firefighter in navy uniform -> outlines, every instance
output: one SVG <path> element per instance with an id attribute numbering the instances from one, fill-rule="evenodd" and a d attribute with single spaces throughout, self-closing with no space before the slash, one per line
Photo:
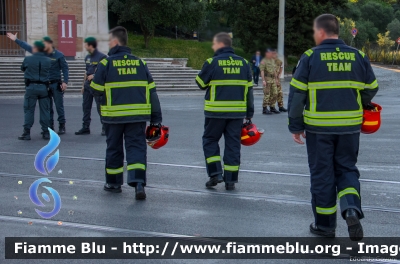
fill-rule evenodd
<path id="1" fill-rule="evenodd" d="M 84 82 L 82 90 L 83 100 L 82 106 L 83 110 L 83 125 L 81 129 L 74 134 L 77 135 L 85 135 L 90 134 L 91 113 L 93 102 L 95 100 L 97 111 L 101 119 L 100 107 L 101 101 L 101 96 L 94 96 L 93 91 L 90 87 L 90 84 L 93 79 L 98 65 L 103 59 L 107 57 L 106 55 L 97 50 L 97 40 L 93 37 L 87 37 L 85 40 L 85 49 L 90 53 L 85 57 L 86 71 L 84 78 Z M 101 135 L 105 136 L 105 129 L 103 125 Z"/>
<path id="2" fill-rule="evenodd" d="M 124 160 L 124 152 L 123 147 L 125 142 L 126 157 L 128 174 L 127 181 L 128 186 L 135 187 L 137 201 L 146 198 L 145 188 L 146 183 L 147 155 L 147 146 L 145 132 L 147 120 L 154 124 L 162 123 L 162 113 L 154 82 L 145 62 L 132 55 L 130 48 L 126 47 L 128 37 L 126 29 L 122 27 L 116 27 L 110 31 L 109 38 L 110 50 L 109 57 L 101 61 L 91 85 L 96 95 L 102 95 L 101 115 L 105 126 L 107 139 L 106 162 L 106 183 L 103 190 L 114 192 L 121 192 L 121 186 L 123 182 Z"/>
<path id="3" fill-rule="evenodd" d="M 248 61 L 236 55 L 232 47 L 232 40 L 229 34 L 225 33 L 219 33 L 214 38 L 213 43 L 214 57 L 207 60 L 196 79 L 198 86 L 202 89 L 206 89 L 205 102 L 205 129 L 203 137 L 203 146 L 208 174 L 210 178 L 206 185 L 207 188 L 211 188 L 224 181 L 226 190 L 234 190 L 237 183 L 240 163 L 241 139 L 241 131 L 244 118 L 251 120 L 254 113 L 254 105 L 252 75 Z M 219 140 L 224 134 L 225 142 L 225 150 L 223 159 L 224 163 L 224 169 L 222 169 L 219 144 Z"/>
<path id="4" fill-rule="evenodd" d="M 301 58 L 291 82 L 289 101 L 289 129 L 296 143 L 304 144 L 300 137 L 307 137 L 306 141 L 311 178 L 312 207 L 315 218 L 315 222 L 310 225 L 310 230 L 313 234 L 330 237 L 335 237 L 337 205 L 337 197 L 340 203 L 340 214 L 347 222 L 350 239 L 355 241 L 363 239 L 363 231 L 360 221 L 364 216 L 361 206 L 361 198 L 359 178 L 360 174 L 356 166 L 358 156 L 361 125 L 363 121 L 363 109 L 367 108 L 378 89 L 378 84 L 368 58 L 364 53 L 346 45 L 343 41 L 338 39 L 339 31 L 339 24 L 337 19 L 334 15 L 326 14 L 316 18 L 314 24 L 314 36 L 317 46 L 307 51 Z"/>

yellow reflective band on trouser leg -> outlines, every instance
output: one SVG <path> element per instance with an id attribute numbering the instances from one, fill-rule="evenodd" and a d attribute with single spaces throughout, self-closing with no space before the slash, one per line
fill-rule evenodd
<path id="1" fill-rule="evenodd" d="M 106 169 L 107 174 L 111 174 L 115 175 L 118 174 L 123 173 L 123 167 L 115 169 L 107 168 Z"/>
<path id="2" fill-rule="evenodd" d="M 339 199 L 346 195 L 356 195 L 359 199 L 360 197 L 360 196 L 358 192 L 355 188 L 351 187 L 347 188 L 343 190 L 338 193 L 338 197 Z"/>
<path id="3" fill-rule="evenodd" d="M 225 165 L 224 166 L 224 170 L 226 171 L 235 172 L 239 171 L 239 166 Z"/>
<path id="4" fill-rule="evenodd" d="M 137 163 L 135 164 L 131 164 L 127 166 L 127 170 L 129 171 L 130 170 L 146 170 L 146 166 L 145 164 Z"/>
<path id="5" fill-rule="evenodd" d="M 331 215 L 336 213 L 337 211 L 337 205 L 333 206 L 335 207 L 326 208 L 320 207 L 316 207 L 316 210 L 317 214 L 327 215 Z"/>
<path id="6" fill-rule="evenodd" d="M 210 157 L 206 159 L 207 164 L 215 162 L 217 162 L 221 161 L 221 157 L 219 156 L 212 156 L 214 157 Z"/>

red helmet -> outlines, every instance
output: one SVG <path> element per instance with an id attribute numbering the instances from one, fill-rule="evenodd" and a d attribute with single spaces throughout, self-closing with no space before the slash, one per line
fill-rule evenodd
<path id="1" fill-rule="evenodd" d="M 264 133 L 264 130 L 262 129 L 258 129 L 255 124 L 252 124 L 251 120 L 248 120 L 247 122 L 243 124 L 241 136 L 241 144 L 245 146 L 251 146 L 257 143 L 261 138 Z"/>
<path id="2" fill-rule="evenodd" d="M 156 125 L 151 125 L 146 128 L 146 138 L 148 146 L 152 147 L 154 149 L 158 149 L 166 145 L 168 141 L 169 137 L 169 127 L 163 126 L 160 124 Z"/>
<path id="3" fill-rule="evenodd" d="M 361 128 L 361 132 L 365 134 L 370 134 L 374 133 L 378 131 L 381 125 L 381 114 L 382 108 L 380 105 L 371 102 L 371 103 L 368 108 L 369 109 L 364 109 L 364 113 L 363 117 L 364 117 L 363 123 Z"/>

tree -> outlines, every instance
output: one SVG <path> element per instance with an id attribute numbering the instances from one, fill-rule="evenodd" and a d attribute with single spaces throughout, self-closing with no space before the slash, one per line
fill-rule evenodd
<path id="1" fill-rule="evenodd" d="M 267 0 L 224 0 L 219 3 L 223 5 L 223 9 L 230 14 L 231 21 L 233 21 L 234 36 L 239 38 L 246 52 L 253 51 L 260 48 L 265 49 L 267 46 L 276 47 L 278 35 L 279 4 L 278 0 L 271 1 Z M 286 0 L 286 4 L 285 47 L 285 54 L 300 55 L 306 50 L 314 46 L 312 38 L 312 29 L 313 21 L 318 15 L 331 12 L 334 6 L 342 6 L 347 3 L 347 0 Z"/>
<path id="2" fill-rule="evenodd" d="M 397 18 L 392 21 L 392 22 L 388 24 L 387 29 L 390 33 L 389 35 L 391 40 L 397 40 L 400 36 L 400 22 Z"/>
<path id="3" fill-rule="evenodd" d="M 368 20 L 364 20 L 360 19 L 362 20 L 356 21 L 356 28 L 358 29 L 358 33 L 355 39 L 354 40 L 355 45 L 358 49 L 363 47 L 365 43 L 370 42 L 374 42 L 377 40 L 377 36 L 379 32 L 379 30 L 374 26 L 373 22 L 372 22 Z"/>
<path id="4" fill-rule="evenodd" d="M 339 19 L 340 25 L 340 36 L 339 36 L 347 45 L 351 45 L 353 41 L 354 38 L 350 31 L 354 28 L 355 28 L 356 24 L 353 20 L 348 18 L 343 18 L 345 19 Z"/>
<path id="5" fill-rule="evenodd" d="M 393 10 L 392 6 L 389 5 L 385 3 L 376 1 L 368 1 L 360 7 L 362 18 L 364 20 L 368 20 L 372 22 L 376 28 L 378 28 L 379 32 L 385 32 L 387 25 L 392 21 L 394 17 Z"/>
<path id="6" fill-rule="evenodd" d="M 148 48 L 150 41 L 154 36 L 155 28 L 159 26 L 169 27 L 176 26 L 187 28 L 193 30 L 197 28 L 204 19 L 206 6 L 207 2 L 199 0 L 134 0 L 109 0 L 110 10 L 119 15 L 119 22 L 133 22 L 140 25 L 144 38 L 146 48 Z"/>

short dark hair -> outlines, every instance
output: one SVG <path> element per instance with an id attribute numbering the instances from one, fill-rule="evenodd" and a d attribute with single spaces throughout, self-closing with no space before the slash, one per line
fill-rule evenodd
<path id="1" fill-rule="evenodd" d="M 337 17 L 331 14 L 325 14 L 318 16 L 315 20 L 315 24 L 318 29 L 322 29 L 326 32 L 328 36 L 337 35 L 339 35 L 340 31 L 340 26 Z"/>
<path id="2" fill-rule="evenodd" d="M 87 46 L 92 46 L 95 50 L 97 47 L 97 40 L 93 37 L 88 37 L 83 41 L 89 45 Z"/>
<path id="3" fill-rule="evenodd" d="M 125 28 L 121 26 L 117 26 L 109 31 L 109 32 L 113 37 L 118 39 L 119 43 L 123 46 L 126 46 L 128 42 L 128 34 L 126 28 Z"/>
<path id="4" fill-rule="evenodd" d="M 222 43 L 227 47 L 232 47 L 232 40 L 231 36 L 227 33 L 226 32 L 223 32 L 216 34 L 214 38 L 215 38 L 218 43 Z"/>

